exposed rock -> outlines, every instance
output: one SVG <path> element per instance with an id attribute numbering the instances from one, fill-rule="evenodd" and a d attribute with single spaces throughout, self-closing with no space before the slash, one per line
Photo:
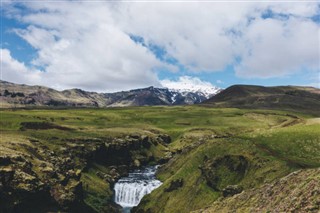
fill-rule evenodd
<path id="1" fill-rule="evenodd" d="M 134 162 L 134 166 L 138 168 L 139 166 L 140 168 L 141 164 L 139 160 L 137 159 L 135 159 Z"/>
<path id="2" fill-rule="evenodd" d="M 145 135 L 143 135 L 141 136 L 142 146 L 146 148 L 150 148 L 152 144 L 152 142 L 151 142 L 149 137 Z"/>
<path id="3" fill-rule="evenodd" d="M 166 191 L 164 192 L 170 192 L 178 189 L 182 187 L 184 183 L 183 179 L 181 178 L 179 179 L 177 179 L 170 182 L 170 186 L 164 190 Z"/>
<path id="4" fill-rule="evenodd" d="M 232 196 L 236 194 L 241 193 L 243 189 L 241 186 L 235 185 L 230 185 L 228 186 L 222 190 L 222 193 L 224 197 Z"/>
<path id="5" fill-rule="evenodd" d="M 75 207 L 82 202 L 83 195 L 82 182 L 78 181 L 71 181 L 67 186 L 59 185 L 57 185 L 51 189 L 51 194 L 53 197 L 62 208 L 66 210 L 69 210 L 73 208 L 77 208 Z"/>
<path id="6" fill-rule="evenodd" d="M 137 139 L 137 140 L 140 139 L 140 135 L 138 134 L 132 134 L 128 136 L 130 137 L 128 138 Z"/>
<path id="7" fill-rule="evenodd" d="M 160 159 L 159 159 L 158 163 L 161 164 L 167 163 L 172 157 L 173 157 L 172 152 L 166 152 L 164 157 L 163 157 Z"/>
<path id="8" fill-rule="evenodd" d="M 152 141 L 157 140 L 162 143 L 157 135 L 148 135 L 132 134 L 126 137 L 98 139 L 83 138 L 65 139 L 67 143 L 65 148 L 52 150 L 48 147 L 38 140 L 28 139 L 28 144 L 24 143 L 17 145 L 13 142 L 12 149 L 16 154 L 0 156 L 0 201 L 6 203 L 6 205 L 0 205 L 0 212 L 18 212 L 33 210 L 35 201 L 44 199 L 47 201 L 37 205 L 39 212 L 62 211 L 79 212 L 78 207 L 82 210 L 84 193 L 81 179 L 82 171 L 88 172 L 92 164 L 99 164 L 107 169 L 105 170 L 96 170 L 96 177 L 107 182 L 110 187 L 122 176 L 127 175 L 130 167 L 139 167 L 149 162 L 159 160 L 148 149 L 153 145 Z M 119 212 L 119 206 L 111 204 L 112 200 L 106 200 L 105 209 L 109 209 L 105 212 Z M 24 127 L 36 129 L 51 128 L 52 126 L 43 126 L 42 122 L 35 124 L 23 124 Z M 59 140 L 59 138 L 52 137 L 51 140 Z M 87 182 L 84 189 L 88 190 L 88 184 Z M 23 154 L 19 154 L 22 148 L 24 150 Z M 85 212 L 90 212 L 87 208 Z M 101 210 L 105 208 L 99 207 Z"/>
<path id="9" fill-rule="evenodd" d="M 96 174 L 99 178 L 104 179 L 105 174 L 99 171 L 97 172 L 96 173 Z"/>
<path id="10" fill-rule="evenodd" d="M 10 167 L 5 167 L 7 168 L 0 168 L 0 181 L 2 184 L 4 186 L 8 185 L 11 180 L 13 179 L 15 171 Z"/>
<path id="11" fill-rule="evenodd" d="M 157 137 L 161 140 L 159 141 L 165 144 L 167 144 L 171 143 L 171 137 L 169 135 L 165 134 L 162 134 Z"/>
<path id="12" fill-rule="evenodd" d="M 126 165 L 121 165 L 117 166 L 117 171 L 120 176 L 127 176 L 128 174 L 129 167 Z"/>

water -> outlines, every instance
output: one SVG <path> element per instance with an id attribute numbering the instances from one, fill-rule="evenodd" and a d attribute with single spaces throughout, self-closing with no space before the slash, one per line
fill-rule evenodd
<path id="1" fill-rule="evenodd" d="M 115 202 L 123 207 L 123 212 L 130 212 L 131 208 L 138 205 L 141 200 L 145 195 L 151 193 L 155 189 L 159 187 L 162 183 L 156 179 L 155 175 L 156 169 L 157 171 L 158 166 L 151 166 L 143 169 L 137 170 L 132 171 L 134 172 L 129 173 L 129 177 L 124 177 L 118 180 L 114 187 L 115 193 Z"/>

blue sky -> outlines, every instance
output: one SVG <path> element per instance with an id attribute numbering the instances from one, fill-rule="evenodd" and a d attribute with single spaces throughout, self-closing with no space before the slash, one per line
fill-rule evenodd
<path id="1" fill-rule="evenodd" d="M 25 63 L 29 66 L 33 58 L 37 57 L 37 53 L 36 49 L 32 47 L 29 43 L 20 37 L 15 33 L 11 30 L 18 28 L 25 28 L 28 26 L 13 19 L 9 19 L 4 16 L 2 16 L 2 25 L 3 23 L 2 30 L 2 39 L 1 44 L 2 48 L 6 48 L 10 50 L 12 56 L 19 61 Z"/>
<path id="2" fill-rule="evenodd" d="M 161 3 L 95 2 L 97 3 L 61 1 L 59 3 L 45 2 L 40 4 L 36 2 L 22 3 L 5 3 L 1 11 L 2 30 L 1 51 L 2 79 L 18 83 L 37 84 L 62 89 L 78 87 L 83 89 L 97 91 L 115 91 L 150 86 L 163 86 L 164 80 L 180 83 L 185 75 L 195 79 L 195 83 L 203 82 L 224 88 L 234 84 L 250 84 L 270 86 L 279 85 L 302 85 L 319 87 L 319 45 L 320 8 L 318 2 L 296 3 L 256 3 L 252 2 L 232 3 L 182 3 Z"/>

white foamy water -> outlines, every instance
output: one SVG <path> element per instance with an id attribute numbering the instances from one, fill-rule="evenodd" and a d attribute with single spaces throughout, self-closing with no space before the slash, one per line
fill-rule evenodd
<path id="1" fill-rule="evenodd" d="M 122 178 L 118 180 L 114 187 L 115 193 L 115 202 L 123 207 L 127 209 L 138 205 L 142 198 L 147 194 L 151 193 L 155 189 L 159 187 L 162 183 L 156 179 L 155 175 L 156 169 L 157 171 L 157 166 L 151 166 L 153 167 L 148 167 L 144 169 L 134 171 L 127 177 Z"/>

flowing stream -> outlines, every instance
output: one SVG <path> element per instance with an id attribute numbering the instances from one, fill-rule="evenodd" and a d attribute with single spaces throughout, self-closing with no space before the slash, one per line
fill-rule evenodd
<path id="1" fill-rule="evenodd" d="M 155 174 L 158 166 L 151 166 L 131 172 L 128 177 L 124 177 L 118 180 L 114 187 L 115 195 L 115 202 L 123 207 L 123 212 L 130 212 L 131 207 L 137 206 L 143 197 L 147 194 L 151 193 L 155 189 L 159 187 L 162 183 L 156 179 Z"/>

